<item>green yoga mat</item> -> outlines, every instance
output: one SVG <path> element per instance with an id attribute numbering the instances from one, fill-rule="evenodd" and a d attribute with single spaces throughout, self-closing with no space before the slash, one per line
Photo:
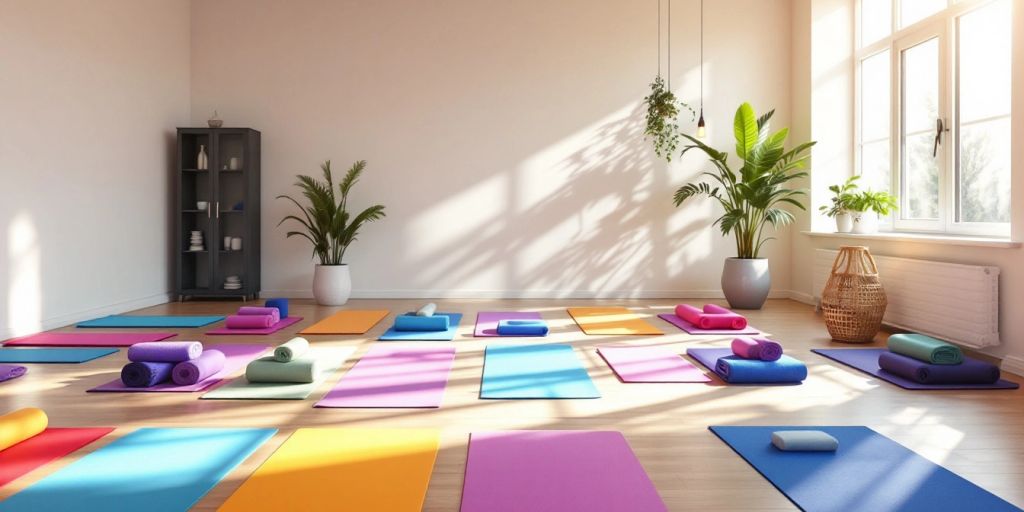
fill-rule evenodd
<path id="1" fill-rule="evenodd" d="M 306 398 L 325 380 L 342 366 L 347 358 L 356 350 L 353 346 L 344 348 L 319 348 L 313 349 L 306 355 L 317 358 L 321 369 L 312 383 L 250 383 L 244 376 L 236 379 L 225 385 L 203 395 L 200 399 L 217 400 L 302 400 Z"/>
<path id="2" fill-rule="evenodd" d="M 929 363 L 940 365 L 955 365 L 960 364 L 965 360 L 959 347 L 928 336 L 917 334 L 894 334 L 889 337 L 888 342 L 889 351 Z"/>

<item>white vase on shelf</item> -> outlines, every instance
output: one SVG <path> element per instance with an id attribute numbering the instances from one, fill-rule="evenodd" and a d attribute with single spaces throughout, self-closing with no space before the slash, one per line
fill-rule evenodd
<path id="1" fill-rule="evenodd" d="M 205 150 L 205 145 L 200 145 L 200 149 L 197 158 L 197 170 L 206 170 L 208 167 L 208 157 Z"/>

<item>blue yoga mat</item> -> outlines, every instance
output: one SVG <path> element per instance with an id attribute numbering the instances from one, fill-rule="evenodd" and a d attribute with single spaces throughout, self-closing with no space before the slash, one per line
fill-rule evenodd
<path id="1" fill-rule="evenodd" d="M 116 348 L 0 348 L 0 363 L 83 363 L 118 352 Z"/>
<path id="2" fill-rule="evenodd" d="M 79 323 L 76 327 L 83 328 L 195 328 L 200 327 L 224 320 L 224 316 L 158 316 L 120 315 L 112 315 Z"/>
<path id="3" fill-rule="evenodd" d="M 486 347 L 480 398 L 487 399 L 599 398 L 600 394 L 570 345 L 557 344 L 506 345 L 493 344 Z"/>
<path id="4" fill-rule="evenodd" d="M 462 317 L 462 313 L 435 313 L 434 316 L 449 316 L 449 329 L 442 331 L 398 331 L 393 326 L 377 339 L 384 341 L 449 341 L 453 340 Z"/>
<path id="5" fill-rule="evenodd" d="M 31 510 L 53 512 L 183 512 L 188 510 L 234 468 L 274 435 L 277 429 L 255 428 L 143 428 L 121 438 L 46 477 L 0 503 L 0 512 Z"/>
<path id="6" fill-rule="evenodd" d="M 810 512 L 824 511 L 835 512 L 846 511 L 901 512 L 924 511 L 935 512 L 984 511 L 988 512 L 1019 511 L 1015 506 L 942 467 L 931 462 L 892 440 L 866 427 L 860 426 L 827 427 L 817 426 L 711 426 L 711 430 L 802 510 Z M 771 433 L 779 430 L 822 430 L 839 440 L 837 452 L 783 452 L 771 446 Z"/>

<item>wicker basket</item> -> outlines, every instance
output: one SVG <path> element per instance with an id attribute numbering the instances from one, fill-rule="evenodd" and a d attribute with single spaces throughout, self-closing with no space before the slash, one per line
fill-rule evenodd
<path id="1" fill-rule="evenodd" d="M 876 264 L 866 247 L 854 246 L 842 246 L 834 262 L 830 276 L 822 293 L 821 305 L 827 329 L 833 340 L 852 343 L 871 343 L 879 330 L 887 304 L 885 291 L 879 279 Z"/>

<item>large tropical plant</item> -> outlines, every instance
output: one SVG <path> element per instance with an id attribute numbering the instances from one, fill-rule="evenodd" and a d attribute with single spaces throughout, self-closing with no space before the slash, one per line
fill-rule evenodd
<path id="1" fill-rule="evenodd" d="M 725 211 L 714 223 L 724 235 L 734 234 L 738 256 L 743 259 L 757 258 L 764 243 L 774 238 L 765 236 L 764 229 L 769 225 L 775 228 L 789 224 L 794 220 L 793 214 L 782 207 L 786 204 L 804 210 L 800 197 L 806 195 L 803 190 L 789 188 L 790 181 L 806 177 L 807 173 L 803 171 L 809 157 L 808 151 L 816 142 L 803 143 L 788 151 L 784 148 L 789 129 L 784 128 L 773 133 L 769 131 L 769 122 L 775 110 L 759 117 L 749 103 L 744 103 L 737 109 L 734 120 L 734 132 L 736 140 L 736 153 L 742 165 L 735 171 L 728 164 L 728 154 L 714 149 L 692 136 L 682 134 L 691 143 L 683 148 L 682 154 L 694 149 L 703 150 L 715 168 L 715 172 L 705 171 L 700 174 L 709 178 L 711 182 L 688 183 L 675 192 L 674 201 L 677 208 L 691 197 L 703 195 L 718 201 Z"/>
<path id="2" fill-rule="evenodd" d="M 279 222 L 278 226 L 289 220 L 299 223 L 305 231 L 288 231 L 286 237 L 299 236 L 306 238 L 313 246 L 313 255 L 318 258 L 322 265 L 342 265 L 347 247 L 357 239 L 358 232 L 364 224 L 378 220 L 385 216 L 383 205 L 374 205 L 364 210 L 353 218 L 347 210 L 347 204 L 350 191 L 359 179 L 366 166 L 366 161 L 361 160 L 354 163 L 337 186 L 340 197 L 336 194 L 330 159 L 321 165 L 324 181 L 298 174 L 296 184 L 310 204 L 305 206 L 291 196 L 279 195 L 276 199 L 288 199 L 298 207 L 303 216 L 287 215 Z"/>

